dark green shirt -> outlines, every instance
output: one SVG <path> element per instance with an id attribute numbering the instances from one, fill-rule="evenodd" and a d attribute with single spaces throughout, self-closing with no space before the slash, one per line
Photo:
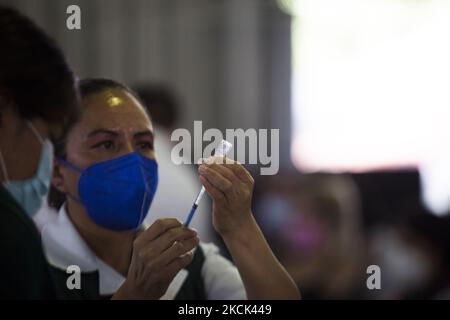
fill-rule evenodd
<path id="1" fill-rule="evenodd" d="M 101 295 L 99 288 L 99 275 L 98 271 L 88 272 L 81 272 L 81 289 L 68 289 L 66 284 L 67 280 L 70 275 L 64 270 L 52 267 L 60 286 L 66 288 L 66 296 L 74 299 L 91 300 L 103 300 L 112 298 L 112 295 Z M 200 246 L 196 250 L 191 264 L 185 268 L 188 272 L 187 278 L 176 295 L 174 300 L 205 300 L 206 296 L 201 272 L 205 257 L 203 251 Z"/>
<path id="2" fill-rule="evenodd" d="M 64 293 L 62 289 L 58 289 L 56 281 L 44 254 L 39 233 L 31 218 L 30 219 L 20 206 L 4 188 L 0 184 L 0 299 L 50 299 L 65 298 Z"/>

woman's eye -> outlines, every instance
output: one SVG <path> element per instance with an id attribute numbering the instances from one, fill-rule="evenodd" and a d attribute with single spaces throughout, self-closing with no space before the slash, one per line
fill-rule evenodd
<path id="1" fill-rule="evenodd" d="M 106 150 L 110 150 L 114 148 L 114 144 L 113 142 L 108 140 L 109 141 L 104 141 L 97 144 L 92 147 L 95 148 L 102 148 Z"/>
<path id="2" fill-rule="evenodd" d="M 142 143 L 138 143 L 139 148 L 146 150 L 153 150 L 153 143 L 147 142 L 140 142 Z"/>
<path id="3" fill-rule="evenodd" d="M 113 149 L 114 145 L 112 141 L 107 141 L 102 144 L 103 148 L 109 150 L 109 149 Z"/>

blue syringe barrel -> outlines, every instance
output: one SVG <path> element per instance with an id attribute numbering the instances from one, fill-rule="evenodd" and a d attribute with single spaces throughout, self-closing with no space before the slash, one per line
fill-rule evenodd
<path id="1" fill-rule="evenodd" d="M 199 204 L 199 203 L 205 192 L 205 187 L 204 189 L 203 185 L 189 213 L 185 223 L 186 228 L 190 223 Z M 214 155 L 217 156 L 226 156 L 229 151 L 231 150 L 232 146 L 232 144 L 225 140 L 222 140 L 218 146 L 216 147 Z"/>

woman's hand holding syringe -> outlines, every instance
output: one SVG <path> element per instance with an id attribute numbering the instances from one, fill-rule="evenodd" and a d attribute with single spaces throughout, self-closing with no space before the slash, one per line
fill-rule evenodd
<path id="1" fill-rule="evenodd" d="M 240 164 L 224 157 L 211 157 L 199 166 L 200 179 L 206 191 L 213 201 L 213 225 L 224 241 L 240 273 L 249 299 L 300 299 L 299 290 L 292 279 L 273 254 L 253 216 L 251 208 L 254 180 L 248 171 Z"/>

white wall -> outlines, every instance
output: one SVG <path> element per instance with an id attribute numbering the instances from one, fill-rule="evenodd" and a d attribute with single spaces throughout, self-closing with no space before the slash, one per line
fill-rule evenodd
<path id="1" fill-rule="evenodd" d="M 203 128 L 216 127 L 222 130 L 226 128 L 280 128 L 281 144 L 281 165 L 289 165 L 290 109 L 290 18 L 279 10 L 274 0 L 57 0 L 0 0 L 3 3 L 14 5 L 30 16 L 58 41 L 65 51 L 77 74 L 81 77 L 108 77 L 125 82 L 130 85 L 144 81 L 160 81 L 173 86 L 184 104 L 178 127 L 193 129 L 193 120 L 203 120 Z M 66 7 L 71 4 L 79 4 L 82 14 L 82 31 L 69 31 L 66 27 Z"/>

